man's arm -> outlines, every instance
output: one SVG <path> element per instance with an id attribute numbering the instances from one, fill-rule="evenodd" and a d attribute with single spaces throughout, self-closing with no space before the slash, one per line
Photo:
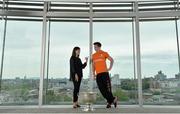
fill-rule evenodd
<path id="1" fill-rule="evenodd" d="M 107 59 L 110 61 L 110 66 L 109 66 L 108 70 L 109 72 L 112 68 L 114 63 L 114 59 L 110 56 L 109 55 Z"/>

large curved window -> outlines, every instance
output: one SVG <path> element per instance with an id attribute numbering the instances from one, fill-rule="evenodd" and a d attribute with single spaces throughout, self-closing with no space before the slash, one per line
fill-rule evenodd
<path id="1" fill-rule="evenodd" d="M 90 41 L 102 43 L 102 50 L 107 51 L 114 59 L 114 65 L 110 73 L 113 94 L 119 98 L 121 105 L 140 105 L 143 99 L 143 105 L 180 105 L 180 56 L 178 53 L 177 42 L 180 44 L 177 39 L 175 20 L 180 12 L 178 0 L 163 0 L 159 1 L 153 0 L 135 0 L 123 2 L 120 0 L 110 2 L 106 0 L 97 2 L 84 1 L 55 1 L 53 2 L 49 0 L 45 2 L 42 0 L 34 1 L 28 0 L 0 0 L 0 71 L 2 71 L 2 76 L 0 73 L 0 106 L 11 105 L 34 105 L 38 106 L 47 105 L 72 105 L 73 89 L 73 83 L 69 80 L 70 74 L 69 61 L 74 47 L 78 45 L 81 49 L 80 59 L 84 62 L 86 57 L 88 57 L 90 52 Z M 89 69 L 89 61 L 87 66 L 83 71 L 84 76 L 81 85 L 80 93 L 90 90 L 89 86 L 93 85 L 93 91 L 97 92 L 97 100 L 96 104 L 106 104 L 105 100 L 102 96 L 97 87 L 96 80 L 91 84 Z M 4 31 L 4 25 L 7 20 L 7 25 L 5 37 L 3 39 Z M 178 20 L 178 33 L 180 38 L 180 20 Z M 141 90 L 138 91 L 142 82 L 142 96 L 137 96 L 141 94 Z M 142 80 L 137 78 L 139 74 L 142 74 Z M 92 35 L 92 39 L 88 38 Z M 92 25 L 92 31 L 90 30 Z"/>
<path id="2" fill-rule="evenodd" d="M 40 68 L 41 40 L 41 29 L 42 25 L 40 22 L 12 21 L 8 21 L 7 24 L 6 40 L 5 44 L 4 59 L 4 63 L 2 79 L 2 90 L 0 96 L 0 104 L 3 105 L 19 105 L 38 104 L 38 90 L 39 86 Z"/>

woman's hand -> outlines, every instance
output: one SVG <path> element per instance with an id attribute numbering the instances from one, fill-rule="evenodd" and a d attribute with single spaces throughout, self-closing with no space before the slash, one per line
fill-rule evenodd
<path id="1" fill-rule="evenodd" d="M 85 57 L 85 61 L 88 62 L 88 57 Z"/>
<path id="2" fill-rule="evenodd" d="M 78 83 L 79 79 L 78 76 L 79 75 L 75 74 L 75 81 L 77 81 Z"/>

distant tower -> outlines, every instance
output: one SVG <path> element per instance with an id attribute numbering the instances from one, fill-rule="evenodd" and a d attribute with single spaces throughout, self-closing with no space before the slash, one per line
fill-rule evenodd
<path id="1" fill-rule="evenodd" d="M 175 78 L 178 79 L 180 79 L 180 73 L 176 74 L 175 73 Z"/>
<path id="2" fill-rule="evenodd" d="M 167 79 L 167 76 L 163 73 L 162 72 L 161 70 L 157 72 L 159 73 L 154 76 L 156 80 L 162 80 L 160 81 Z"/>

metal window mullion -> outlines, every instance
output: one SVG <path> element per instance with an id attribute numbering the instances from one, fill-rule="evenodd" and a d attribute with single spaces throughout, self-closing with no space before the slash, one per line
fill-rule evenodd
<path id="1" fill-rule="evenodd" d="M 136 56 L 135 43 L 135 32 L 134 28 L 135 26 L 134 21 L 134 17 L 132 17 L 132 39 L 133 43 L 132 41 L 133 45 L 133 67 L 134 79 L 135 93 L 135 101 L 137 104 L 137 97 L 138 99 L 136 90 L 137 88 L 137 84 L 136 77 L 137 79 L 136 74 Z M 134 3 L 132 3 L 132 11 L 134 11 Z"/>
<path id="2" fill-rule="evenodd" d="M 48 28 L 48 41 L 47 46 L 48 44 L 47 49 L 47 66 L 46 71 L 47 69 L 46 74 L 46 82 L 45 95 L 45 99 L 44 97 L 46 105 L 47 103 L 47 94 L 48 90 L 49 76 L 49 64 L 50 60 L 49 62 L 50 58 L 50 55 L 49 57 L 50 53 L 50 38 L 51 34 L 50 36 L 51 32 L 50 29 L 51 31 L 51 22 L 49 17 L 48 19 L 48 23 L 49 21 Z M 50 1 L 48 4 L 48 12 L 50 10 L 51 6 L 50 4 L 52 3 Z"/>
<path id="3" fill-rule="evenodd" d="M 1 17 L 4 19 L 3 44 L 2 45 L 1 69 L 0 69 L 0 93 L 2 89 L 2 75 L 3 75 L 3 66 L 4 66 L 5 44 L 6 44 L 7 19 L 6 18 L 7 18 L 7 16 L 5 16 L 5 19 L 4 16 Z M 5 7 L 8 7 L 8 3 L 6 5 L 5 2 L 3 1 L 3 12 Z M 8 2 L 8 1 L 7 1 Z"/>
<path id="4" fill-rule="evenodd" d="M 39 92 L 39 107 L 41 107 L 43 103 L 43 84 L 45 73 L 45 63 L 46 49 L 46 39 L 47 25 L 46 17 L 47 13 L 47 2 L 44 2 L 44 7 L 43 16 L 43 20 L 42 33 L 42 37 L 41 52 L 41 64 L 40 73 L 40 77 Z"/>
<path id="5" fill-rule="evenodd" d="M 175 29 L 176 39 L 177 47 L 177 51 L 178 55 L 177 53 L 178 59 L 178 68 L 180 74 L 180 55 L 179 42 L 179 36 L 178 29 L 178 25 L 177 20 L 178 22 L 178 16 L 175 16 Z M 177 9 L 174 10 L 177 11 L 178 11 L 179 7 L 179 4 L 178 1 L 176 5 L 174 2 L 174 5 L 175 9 L 177 4 Z"/>
<path id="6" fill-rule="evenodd" d="M 90 60 L 89 65 L 89 75 L 90 83 L 89 87 L 90 91 L 93 91 L 93 88 L 94 84 L 93 86 L 92 72 L 92 60 L 91 62 L 92 58 L 93 49 L 92 51 L 93 37 L 93 4 L 91 1 L 89 4 L 89 9 L 90 7 L 89 12 L 89 62 Z"/>
<path id="7" fill-rule="evenodd" d="M 175 19 L 175 29 L 176 35 L 177 49 L 178 57 L 178 61 L 179 69 L 178 67 L 179 70 L 179 74 L 180 72 L 180 55 L 179 42 L 179 35 L 178 30 L 177 19 Z"/>
<path id="8" fill-rule="evenodd" d="M 138 85 L 138 94 L 139 106 L 142 107 L 143 105 L 142 89 L 142 84 L 141 69 L 141 59 L 140 44 L 140 38 L 139 23 L 139 15 L 138 6 L 138 2 L 136 1 L 134 6 L 136 15 L 135 18 L 135 29 L 136 43 L 136 57 L 137 55 L 136 60 L 137 65 L 136 68 L 137 66 L 137 71 Z"/>
<path id="9" fill-rule="evenodd" d="M 2 51 L 1 65 L 0 76 L 0 93 L 2 89 L 2 77 L 3 73 L 4 59 L 5 51 L 6 37 L 7 24 L 7 20 L 3 20 L 5 21 L 4 24 L 3 38 Z"/>

